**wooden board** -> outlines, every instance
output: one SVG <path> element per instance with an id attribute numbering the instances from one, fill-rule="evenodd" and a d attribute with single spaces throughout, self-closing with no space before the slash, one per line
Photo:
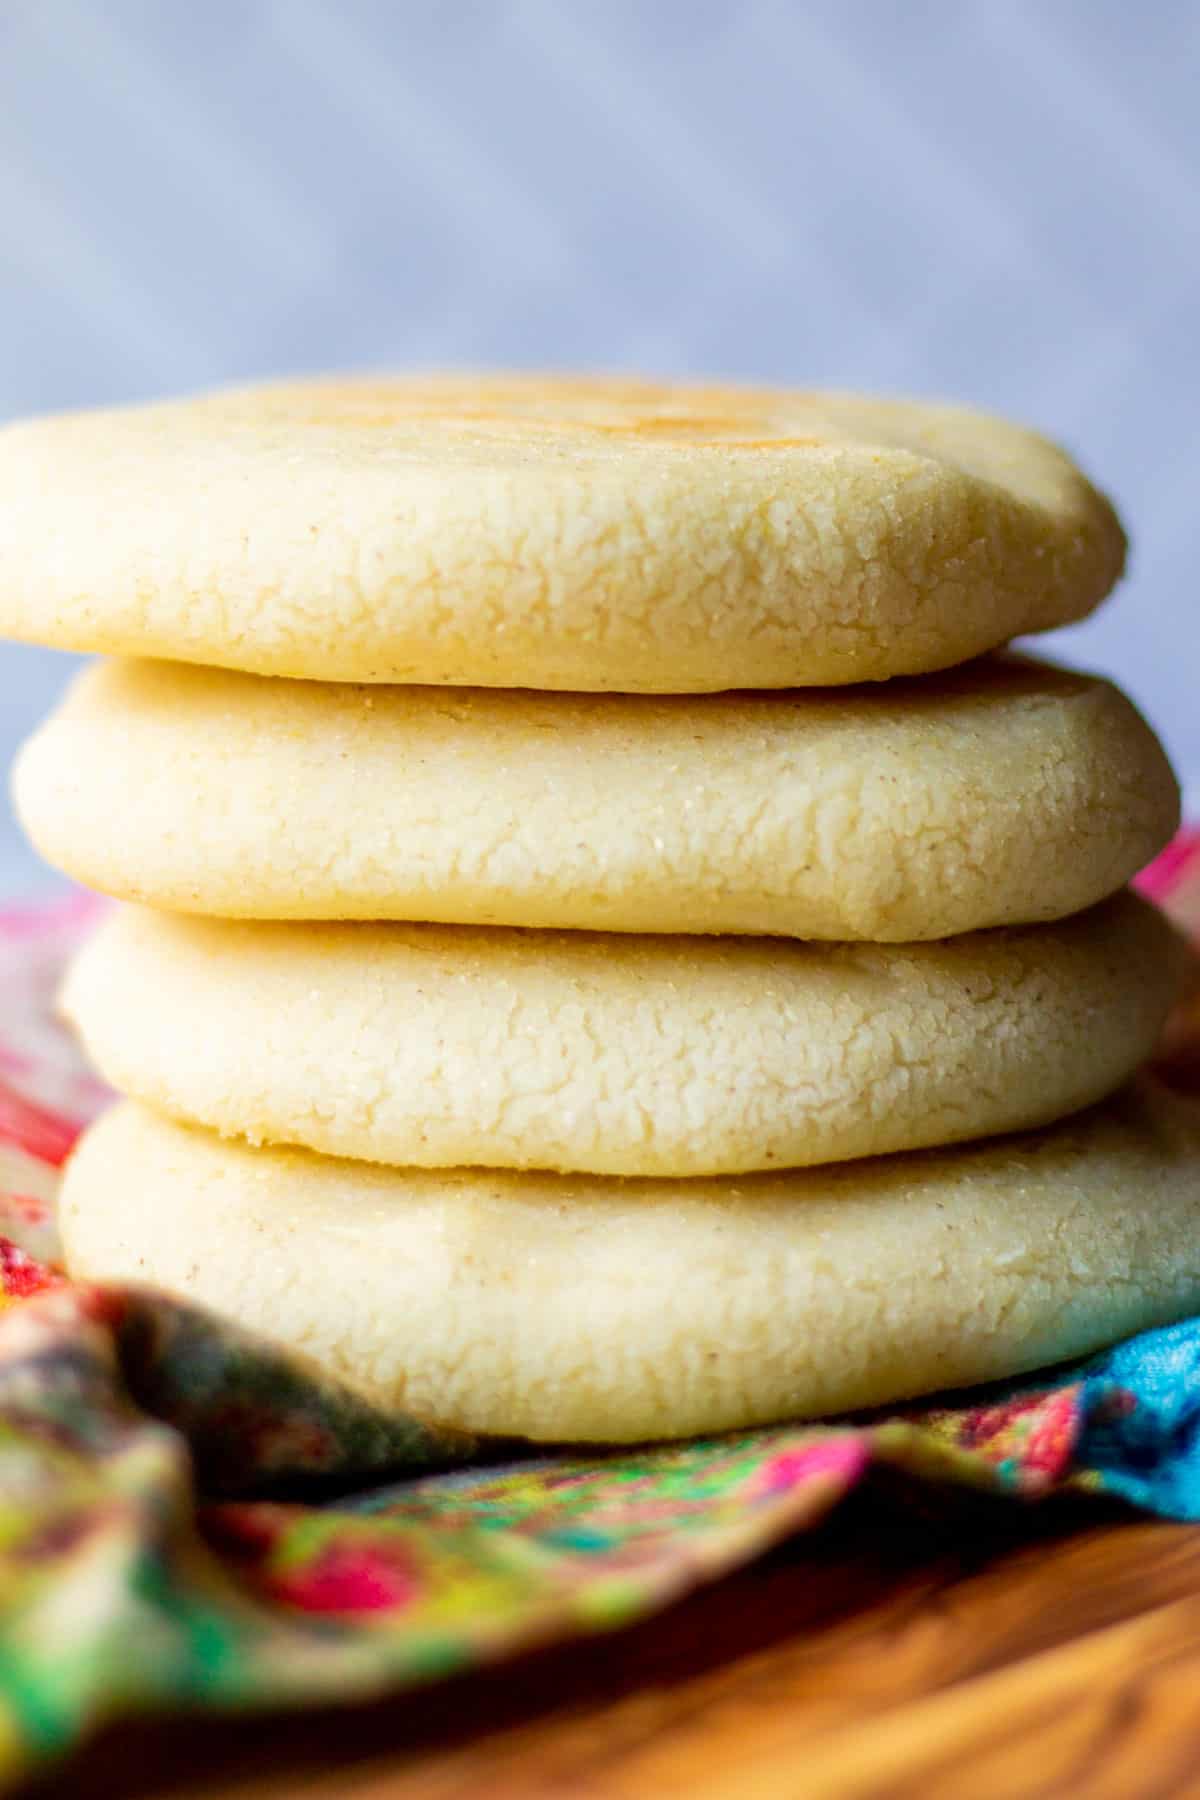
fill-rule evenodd
<path id="1" fill-rule="evenodd" d="M 1086 1794 L 1122 1800 L 1200 1792 L 1200 1529 L 1130 1519 L 1112 1509 L 1059 1505 L 1028 1511 L 890 1489 L 856 1498 L 837 1519 L 644 1626 L 370 1708 L 265 1721 L 173 1723 L 110 1732 L 40 1793 L 52 1800 L 493 1800 L 641 1800 L 658 1794 L 752 1800 L 879 1795 L 961 1800 Z"/>

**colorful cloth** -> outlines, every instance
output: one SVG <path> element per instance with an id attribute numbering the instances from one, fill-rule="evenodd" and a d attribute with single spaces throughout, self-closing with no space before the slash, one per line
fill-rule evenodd
<path id="1" fill-rule="evenodd" d="M 1167 1517 L 1200 1520 L 1200 1319 L 1136 1338 L 1071 1371 L 882 1418 L 761 1430 L 673 1446 L 519 1459 L 378 1410 L 211 1314 L 151 1292 L 70 1284 L 56 1265 L 53 1212 L 56 1173 L 83 1123 L 107 1100 L 52 1017 L 52 998 L 64 959 L 98 903 L 76 897 L 53 909 L 0 915 L 0 1667 L 0 1780 L 10 1781 L 111 1718 L 175 1707 L 241 1709 L 357 1699 L 424 1682 L 558 1640 L 628 1624 L 822 1518 L 874 1465 L 1028 1500 L 1066 1489 L 1109 1493 Z M 1153 895 L 1200 928 L 1200 835 L 1180 841 L 1143 881 Z M 1174 1078 L 1200 1086 L 1200 1003 L 1191 1002 L 1168 1043 Z"/>

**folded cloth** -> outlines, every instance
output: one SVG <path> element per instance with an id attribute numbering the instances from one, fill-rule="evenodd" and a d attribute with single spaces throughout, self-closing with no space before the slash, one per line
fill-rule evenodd
<path id="1" fill-rule="evenodd" d="M 230 1709 L 356 1700 L 415 1685 L 576 1635 L 627 1625 L 821 1519 L 876 1466 L 1030 1501 L 1062 1490 L 1109 1494 L 1166 1517 L 1200 1520 L 1200 1318 L 1135 1338 L 1072 1369 L 879 1418 L 759 1430 L 684 1444 L 516 1459 L 513 1446 L 483 1445 L 377 1409 L 226 1321 L 151 1291 L 70 1283 L 57 1265 L 53 1215 L 56 1173 L 81 1127 L 107 1099 L 53 1019 L 52 999 L 64 958 L 88 927 L 96 902 L 74 897 L 50 908 L 0 914 L 0 1680 L 0 1780 L 10 1781 L 112 1718 L 173 1708 Z M 1143 877 L 1144 888 L 1200 934 L 1200 832 L 1182 837 Z M 1190 1000 L 1168 1041 L 1168 1074 L 1200 1091 L 1200 1001 Z"/>

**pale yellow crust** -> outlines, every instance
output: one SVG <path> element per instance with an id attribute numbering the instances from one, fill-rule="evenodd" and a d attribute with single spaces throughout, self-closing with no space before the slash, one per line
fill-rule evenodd
<path id="1" fill-rule="evenodd" d="M 561 1169 L 630 1176 L 693 1176 L 816 1164 L 961 1140 L 1048 1123 L 1111 1093 L 1151 1053 L 1181 982 L 1183 944 L 1153 907 L 1127 894 L 1062 924 L 984 933 L 919 947 L 813 946 L 784 940 L 644 937 L 405 925 L 245 925 L 119 908 L 71 969 L 62 1003 L 97 1068 L 116 1089 L 179 1118 L 256 1142 L 295 1143 L 327 1154 L 399 1165 Z"/>
<path id="2" fill-rule="evenodd" d="M 679 1436 L 865 1407 L 1042 1367 L 1200 1309 L 1200 1105 L 1144 1085 L 1045 1133 L 814 1170 L 693 1182 L 623 1182 L 588 1176 L 403 1171 L 231 1144 L 126 1104 L 85 1136 L 64 1176 L 62 1219 L 69 1268 L 84 1279 L 150 1282 L 209 1305 L 308 1357 L 371 1398 L 456 1427 L 549 1440 L 626 1440 Z"/>
<path id="3" fill-rule="evenodd" d="M 84 671 L 61 708 L 23 750 L 16 772 L 16 804 L 28 832 L 47 861 L 102 892 L 170 910 L 260 919 L 391 919 L 641 932 L 767 934 L 832 940 L 923 941 L 990 926 L 1063 918 L 1115 892 L 1170 839 L 1178 820 L 1178 789 L 1157 739 L 1126 698 L 1107 683 L 1022 658 L 998 657 L 943 676 L 843 692 L 663 698 L 348 687 L 270 680 L 168 664 L 108 663 Z"/>
<path id="4" fill-rule="evenodd" d="M 862 396 L 545 377 L 458 377 L 301 382 L 140 408 L 37 419 L 0 431 L 0 633 L 78 650 L 170 658 L 301 678 L 634 692 L 684 692 L 838 684 L 945 668 L 1021 635 L 1065 624 L 1090 612 L 1121 574 L 1125 541 L 1112 509 L 1062 451 L 1021 427 L 956 408 Z"/>

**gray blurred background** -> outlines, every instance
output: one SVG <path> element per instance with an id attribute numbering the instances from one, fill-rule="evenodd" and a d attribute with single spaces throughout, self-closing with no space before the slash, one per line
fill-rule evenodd
<path id="1" fill-rule="evenodd" d="M 1200 808 L 1200 714 L 1194 617 L 1200 471 L 1199 7 L 1186 0 L 821 0 L 0 0 L 0 415 L 144 397 L 288 370 L 427 364 L 569 365 L 761 377 L 954 397 L 1021 416 L 1068 443 L 1118 500 L 1135 533 L 1134 571 L 1107 613 L 1054 647 L 1118 676 L 1155 717 Z M 68 659 L 0 645 L 0 756 L 5 761 L 63 681 Z M 0 891 L 35 893 L 54 881 L 22 847 L 6 813 L 0 821 Z"/>

